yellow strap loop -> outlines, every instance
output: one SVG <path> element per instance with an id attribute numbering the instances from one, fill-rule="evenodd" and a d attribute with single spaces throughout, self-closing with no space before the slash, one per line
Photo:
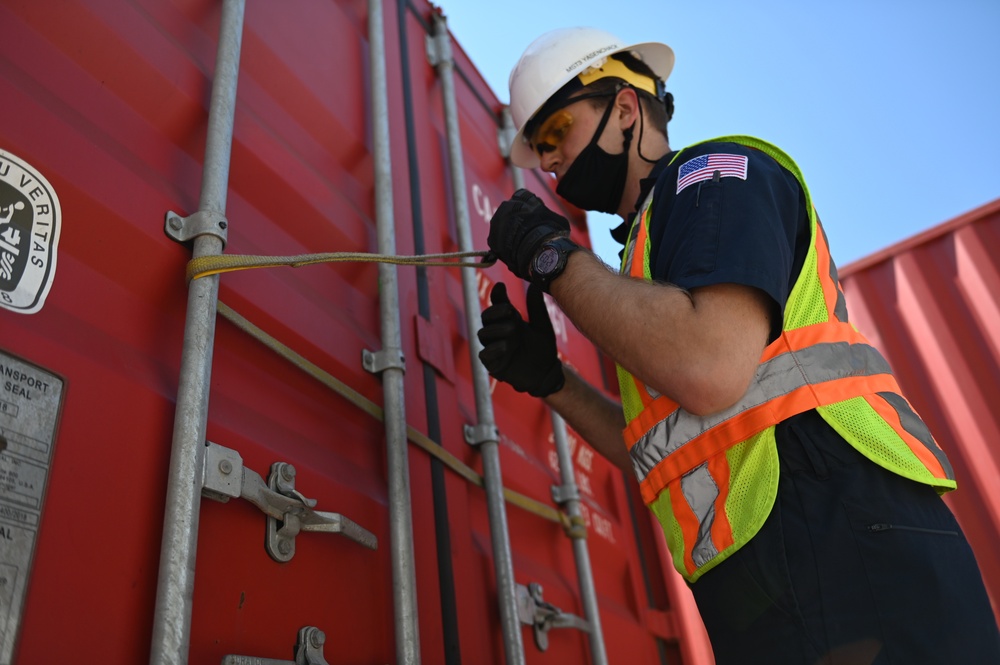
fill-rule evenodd
<path id="1" fill-rule="evenodd" d="M 296 255 L 292 256 L 235 255 L 231 254 L 210 255 L 192 258 L 187 264 L 186 277 L 188 282 L 203 277 L 221 273 L 261 268 L 279 267 L 283 266 L 296 267 L 328 262 L 349 262 L 386 263 L 400 265 L 458 267 L 489 267 L 495 264 L 497 258 L 492 253 L 484 251 L 472 251 L 409 256 L 377 254 L 356 252 L 338 252 Z M 481 262 L 455 260 L 475 257 L 483 258 Z"/>
<path id="2" fill-rule="evenodd" d="M 255 325 L 220 300 L 217 305 L 218 312 L 237 327 L 368 414 L 380 421 L 384 420 L 384 413 L 382 408 L 276 339 Z M 504 496 L 507 502 L 531 513 L 561 525 L 568 536 L 577 539 L 586 537 L 586 529 L 581 517 L 572 517 L 551 506 L 505 487 Z M 407 425 L 407 436 L 410 441 L 438 459 L 448 467 L 473 484 L 483 487 L 484 483 L 482 476 L 434 441 L 411 426 Z"/>

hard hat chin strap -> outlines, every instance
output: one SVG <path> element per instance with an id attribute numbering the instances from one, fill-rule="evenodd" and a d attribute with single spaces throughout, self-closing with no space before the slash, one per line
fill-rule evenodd
<path id="1" fill-rule="evenodd" d="M 642 96 L 636 88 L 630 84 L 626 83 L 618 91 L 627 88 L 631 88 L 635 90 L 639 111 L 639 136 L 637 146 L 637 155 L 644 161 L 651 164 L 657 163 L 659 159 L 650 159 L 643 155 L 642 151 L 642 147 L 644 132 L 644 106 Z M 634 128 L 634 124 L 624 131 L 627 139 L 625 145 L 626 152 L 631 141 Z M 668 115 L 670 114 L 672 106 L 672 96 L 670 93 L 666 93 L 671 102 L 668 108 Z M 603 122 L 601 128 L 603 130 Z"/>
<path id="2" fill-rule="evenodd" d="M 654 164 L 659 160 L 657 159 L 647 159 L 642 153 L 642 147 L 644 131 L 644 113 L 642 100 L 637 94 L 637 99 L 639 107 L 639 136 L 637 146 L 637 153 L 640 158 L 647 163 Z"/>

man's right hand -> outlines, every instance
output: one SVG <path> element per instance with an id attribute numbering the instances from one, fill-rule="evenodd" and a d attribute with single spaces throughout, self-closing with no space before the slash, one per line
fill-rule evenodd
<path id="1" fill-rule="evenodd" d="M 482 362 L 492 376 L 511 385 L 516 391 L 528 393 L 536 397 L 544 397 L 561 390 L 565 381 L 561 362 L 558 357 L 555 335 L 545 304 L 541 289 L 533 284 L 529 286 L 527 297 L 528 321 L 524 320 L 519 312 L 509 301 L 505 285 L 498 281 L 491 293 L 491 306 L 482 312 L 483 327 L 478 331 L 478 337 L 484 348 L 478 353 Z"/>
<path id="2" fill-rule="evenodd" d="M 491 252 L 495 255 L 517 276 L 525 280 L 532 280 L 531 263 L 535 256 L 546 241 L 559 236 L 569 236 L 570 226 L 566 218 L 548 209 L 541 199 L 526 189 L 518 189 L 509 200 L 502 202 L 491 219 L 487 242 Z"/>

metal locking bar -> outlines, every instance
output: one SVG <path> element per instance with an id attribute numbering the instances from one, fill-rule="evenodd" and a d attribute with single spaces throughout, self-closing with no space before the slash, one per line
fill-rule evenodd
<path id="1" fill-rule="evenodd" d="M 221 665 L 329 665 L 325 659 L 323 651 L 323 646 L 326 640 L 326 635 L 319 628 L 309 626 L 299 629 L 295 649 L 295 660 L 293 661 L 237 655 L 227 655 L 222 658 Z"/>
<path id="2" fill-rule="evenodd" d="M 482 346 L 478 341 L 477 332 L 481 326 L 481 309 L 475 267 L 462 267 L 462 289 L 476 407 L 476 422 L 470 434 L 477 442 L 483 465 L 483 479 L 486 496 L 500 619 L 504 645 L 505 665 L 525 665 L 525 655 L 518 615 L 512 552 L 505 504 L 498 435 L 489 385 L 489 376 L 477 355 Z M 433 36 L 428 36 L 427 46 L 428 58 L 438 72 L 444 110 L 452 200 L 459 250 L 465 252 L 474 250 L 468 202 L 458 108 L 454 77 L 454 64 L 446 19 L 442 13 L 433 15 Z"/>
<path id="3" fill-rule="evenodd" d="M 204 458 L 219 282 L 218 276 L 192 281 L 189 287 L 166 494 L 149 661 L 151 665 L 170 665 L 187 662 L 190 640 L 201 494 L 198 479 L 203 476 Z M 245 0 L 222 0 L 218 46 L 212 85 L 198 210 L 208 215 L 218 213 L 214 228 L 221 232 L 229 229 L 220 227 L 226 208 L 245 4 Z M 221 255 L 226 234 L 198 233 L 193 238 L 192 257 Z M 167 232 L 185 224 L 167 219 Z"/>
<path id="4" fill-rule="evenodd" d="M 549 645 L 548 636 L 548 631 L 557 628 L 573 628 L 589 633 L 592 626 L 584 619 L 570 613 L 566 613 L 543 599 L 543 588 L 538 583 L 531 583 L 526 586 L 518 584 L 516 590 L 518 617 L 522 624 L 532 626 L 535 644 L 540 651 L 546 651 Z"/>
<path id="5" fill-rule="evenodd" d="M 586 539 L 573 536 L 572 542 L 582 606 L 585 618 L 589 625 L 589 639 L 591 647 L 591 665 L 608 665 L 608 661 L 597 600 L 597 596 Z M 582 520 L 581 498 L 574 474 L 574 467 L 565 421 L 553 410 L 551 416 L 554 442 L 559 463 L 562 485 L 552 486 L 552 495 L 557 504 L 561 506 L 571 520 Z"/>
<path id="6" fill-rule="evenodd" d="M 586 618 L 590 625 L 590 637 L 592 665 L 604 665 L 608 663 L 591 564 L 586 539 L 574 537 L 572 543 L 582 604 Z M 553 499 L 564 509 L 571 519 L 579 519 L 582 515 L 579 491 L 574 477 L 572 456 L 565 421 L 553 410 L 551 416 L 554 442 L 559 462 L 560 474 L 563 484 L 552 488 Z M 501 115 L 502 125 L 498 132 L 498 142 L 501 154 L 508 160 L 516 132 L 509 107 L 504 107 Z M 512 179 L 516 190 L 525 187 L 524 172 L 516 166 L 510 163 Z"/>
<path id="7" fill-rule="evenodd" d="M 399 281 L 396 266 L 380 263 L 378 269 L 380 327 L 382 351 L 364 356 L 366 369 L 380 373 L 383 386 L 390 565 L 392 580 L 396 665 L 420 665 L 421 659 L 417 583 L 409 470 L 406 408 Z M 396 254 L 396 218 L 393 205 L 394 198 L 387 63 L 386 34 L 384 23 L 384 1 L 368 0 L 368 87 L 369 91 L 374 185 L 374 208 L 378 252 L 384 254 Z"/>
<path id="8" fill-rule="evenodd" d="M 313 510 L 317 502 L 304 496 L 295 489 L 295 467 L 281 461 L 273 464 L 266 484 L 260 475 L 244 466 L 239 452 L 208 441 L 205 458 L 203 496 L 225 503 L 231 498 L 242 498 L 256 505 L 267 517 L 267 536 L 265 547 L 269 555 L 278 562 L 288 562 L 295 555 L 295 537 L 301 532 L 320 532 L 340 534 L 370 549 L 377 549 L 377 539 L 375 535 L 341 514 Z"/>

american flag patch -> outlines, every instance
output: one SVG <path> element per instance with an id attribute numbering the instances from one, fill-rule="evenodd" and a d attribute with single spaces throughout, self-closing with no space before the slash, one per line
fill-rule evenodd
<path id="1" fill-rule="evenodd" d="M 720 177 L 735 177 L 746 180 L 747 174 L 748 156 L 720 153 L 714 153 L 693 158 L 680 166 L 677 185 L 677 194 L 690 185 L 698 182 L 713 179 L 715 172 L 719 172 Z"/>

